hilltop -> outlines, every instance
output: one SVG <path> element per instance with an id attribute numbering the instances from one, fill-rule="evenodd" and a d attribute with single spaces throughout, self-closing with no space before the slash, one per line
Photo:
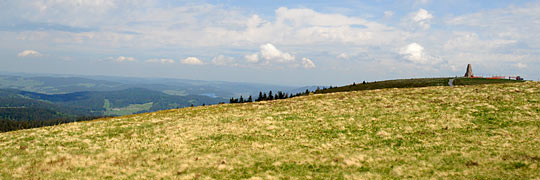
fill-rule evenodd
<path id="1" fill-rule="evenodd" d="M 148 113 L 9 132 L 0 135 L 0 179 L 23 178 L 42 178 L 79 179 L 84 177 L 97 179 L 114 178 L 126 179 L 141 178 L 190 179 L 286 178 L 363 179 L 421 178 L 500 179 L 527 179 L 540 178 L 540 82 L 525 82 L 451 87 L 438 86 L 417 88 L 394 88 L 321 94 L 295 97 L 290 99 L 240 104 L 227 104 L 178 109 Z"/>
<path id="2" fill-rule="evenodd" d="M 525 82 L 521 80 L 497 79 L 471 78 L 443 77 L 445 78 L 423 78 L 401 79 L 380 81 L 370 82 L 365 82 L 338 87 L 318 91 L 317 93 L 322 93 L 345 92 L 349 91 L 372 90 L 376 89 L 399 88 L 410 88 L 419 87 L 442 86 L 450 86 L 449 81 L 453 81 L 452 85 L 470 85 L 491 84 L 508 83 L 512 83 Z"/>

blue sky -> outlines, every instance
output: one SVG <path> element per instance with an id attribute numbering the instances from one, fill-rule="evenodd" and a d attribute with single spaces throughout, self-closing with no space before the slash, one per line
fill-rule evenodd
<path id="1" fill-rule="evenodd" d="M 454 76 L 463 76 L 467 64 L 472 64 L 474 73 L 484 75 L 521 75 L 527 79 L 538 80 L 540 76 L 540 12 L 540 1 L 465 1 L 461 0 L 445 1 L 421 0 L 387 1 L 257 1 L 253 0 L 237 1 L 153 1 L 131 0 L 60 0 L 10 1 L 0 1 L 0 71 L 10 72 L 159 77 L 246 82 L 257 82 L 288 85 L 341 85 L 354 82 L 402 78 Z"/>

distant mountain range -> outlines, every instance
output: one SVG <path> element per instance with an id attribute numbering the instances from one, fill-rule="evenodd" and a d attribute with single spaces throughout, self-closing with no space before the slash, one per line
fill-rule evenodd
<path id="1" fill-rule="evenodd" d="M 204 104 L 215 104 L 226 101 L 224 99 L 198 95 L 179 96 L 169 95 L 161 92 L 140 88 L 129 88 L 129 89 L 110 91 L 87 91 L 62 94 L 46 94 L 10 89 L 0 89 L 0 108 L 8 109 L 21 108 L 33 111 L 37 109 L 54 111 L 62 117 L 92 116 L 113 115 L 124 115 L 145 112 L 149 112 L 167 109 L 186 107 L 192 105 L 196 106 Z"/>
<path id="2" fill-rule="evenodd" d="M 163 78 L 141 78 L 98 76 L 81 76 L 5 74 L 0 76 L 0 120 L 46 120 L 58 118 L 73 118 L 85 116 L 110 116 L 123 115 L 177 108 L 214 104 L 221 102 L 227 102 L 230 97 L 247 96 L 251 95 L 255 97 L 259 92 L 278 91 L 290 93 L 304 92 L 307 88 L 311 91 L 317 88 L 317 86 L 301 87 L 296 87 L 250 83 L 225 82 L 221 81 L 205 81 Z"/>
<path id="3" fill-rule="evenodd" d="M 281 91 L 291 93 L 304 92 L 306 89 L 315 90 L 317 86 L 295 87 L 291 86 L 273 85 L 253 83 L 226 82 L 222 81 L 207 81 L 164 78 L 143 78 L 123 77 L 101 76 L 80 76 L 58 75 L 34 75 L 14 74 L 0 75 L 0 89 L 4 89 L 8 88 L 47 94 L 60 94 L 77 92 L 82 91 L 111 91 L 132 88 L 143 88 L 155 91 L 159 91 L 171 95 L 181 96 L 196 95 L 200 95 L 226 98 L 243 96 L 256 95 L 261 91 L 265 92 L 270 91 Z"/>

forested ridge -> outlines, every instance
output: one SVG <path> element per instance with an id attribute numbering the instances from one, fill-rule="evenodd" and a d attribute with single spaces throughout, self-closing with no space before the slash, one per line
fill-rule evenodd
<path id="1" fill-rule="evenodd" d="M 169 95 L 161 92 L 149 90 L 141 88 L 130 88 L 128 89 L 113 91 L 87 91 L 62 94 L 47 94 L 11 89 L 0 89 L 0 131 L 7 131 L 30 128 L 53 125 L 70 122 L 93 119 L 111 115 L 122 115 L 135 113 L 150 112 L 161 110 L 186 107 L 193 105 L 214 104 L 224 101 L 223 99 L 198 95 L 180 96 Z M 142 106 L 143 103 L 148 106 Z"/>

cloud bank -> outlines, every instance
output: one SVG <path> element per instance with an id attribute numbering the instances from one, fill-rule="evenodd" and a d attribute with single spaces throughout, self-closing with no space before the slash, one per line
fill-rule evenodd
<path id="1" fill-rule="evenodd" d="M 435 74 L 452 75 L 455 69 L 470 63 L 489 71 L 501 71 L 518 74 L 540 76 L 538 72 L 531 71 L 540 68 L 540 26 L 537 22 L 540 17 L 540 2 L 502 2 L 497 6 L 488 6 L 476 9 L 470 4 L 451 1 L 419 1 L 395 2 L 400 8 L 374 3 L 369 11 L 354 11 L 348 2 L 341 2 L 350 6 L 321 8 L 316 5 L 305 6 L 301 3 L 291 2 L 282 7 L 277 3 L 267 7 L 260 7 L 263 11 L 253 11 L 233 3 L 189 2 L 167 3 L 163 1 L 116 0 L 104 1 L 56 1 L 38 0 L 34 1 L 10 1 L 0 6 L 0 17 L 5 23 L 0 26 L 0 38 L 4 43 L 0 46 L 12 56 L 23 57 L 39 57 L 54 60 L 70 55 L 76 63 L 81 59 L 98 61 L 103 59 L 119 62 L 135 62 L 139 59 L 145 59 L 149 63 L 205 65 L 210 69 L 229 65 L 233 75 L 239 70 L 252 69 L 246 73 L 261 69 L 269 72 L 288 71 L 292 73 L 299 68 L 314 69 L 301 73 L 320 72 L 337 72 L 330 78 L 314 78 L 333 80 L 374 75 L 374 78 L 387 78 L 429 75 Z M 393 69 L 391 73 L 382 74 L 372 73 L 368 69 Z M 147 59 L 151 57 L 189 57 L 179 60 L 164 58 Z M 144 68 L 142 63 L 132 63 L 133 67 L 138 66 Z M 32 48 L 47 52 L 46 56 Z M 371 7 L 357 4 L 361 8 Z M 179 71 L 164 72 L 174 74 Z M 198 58 L 210 60 L 205 62 Z"/>

